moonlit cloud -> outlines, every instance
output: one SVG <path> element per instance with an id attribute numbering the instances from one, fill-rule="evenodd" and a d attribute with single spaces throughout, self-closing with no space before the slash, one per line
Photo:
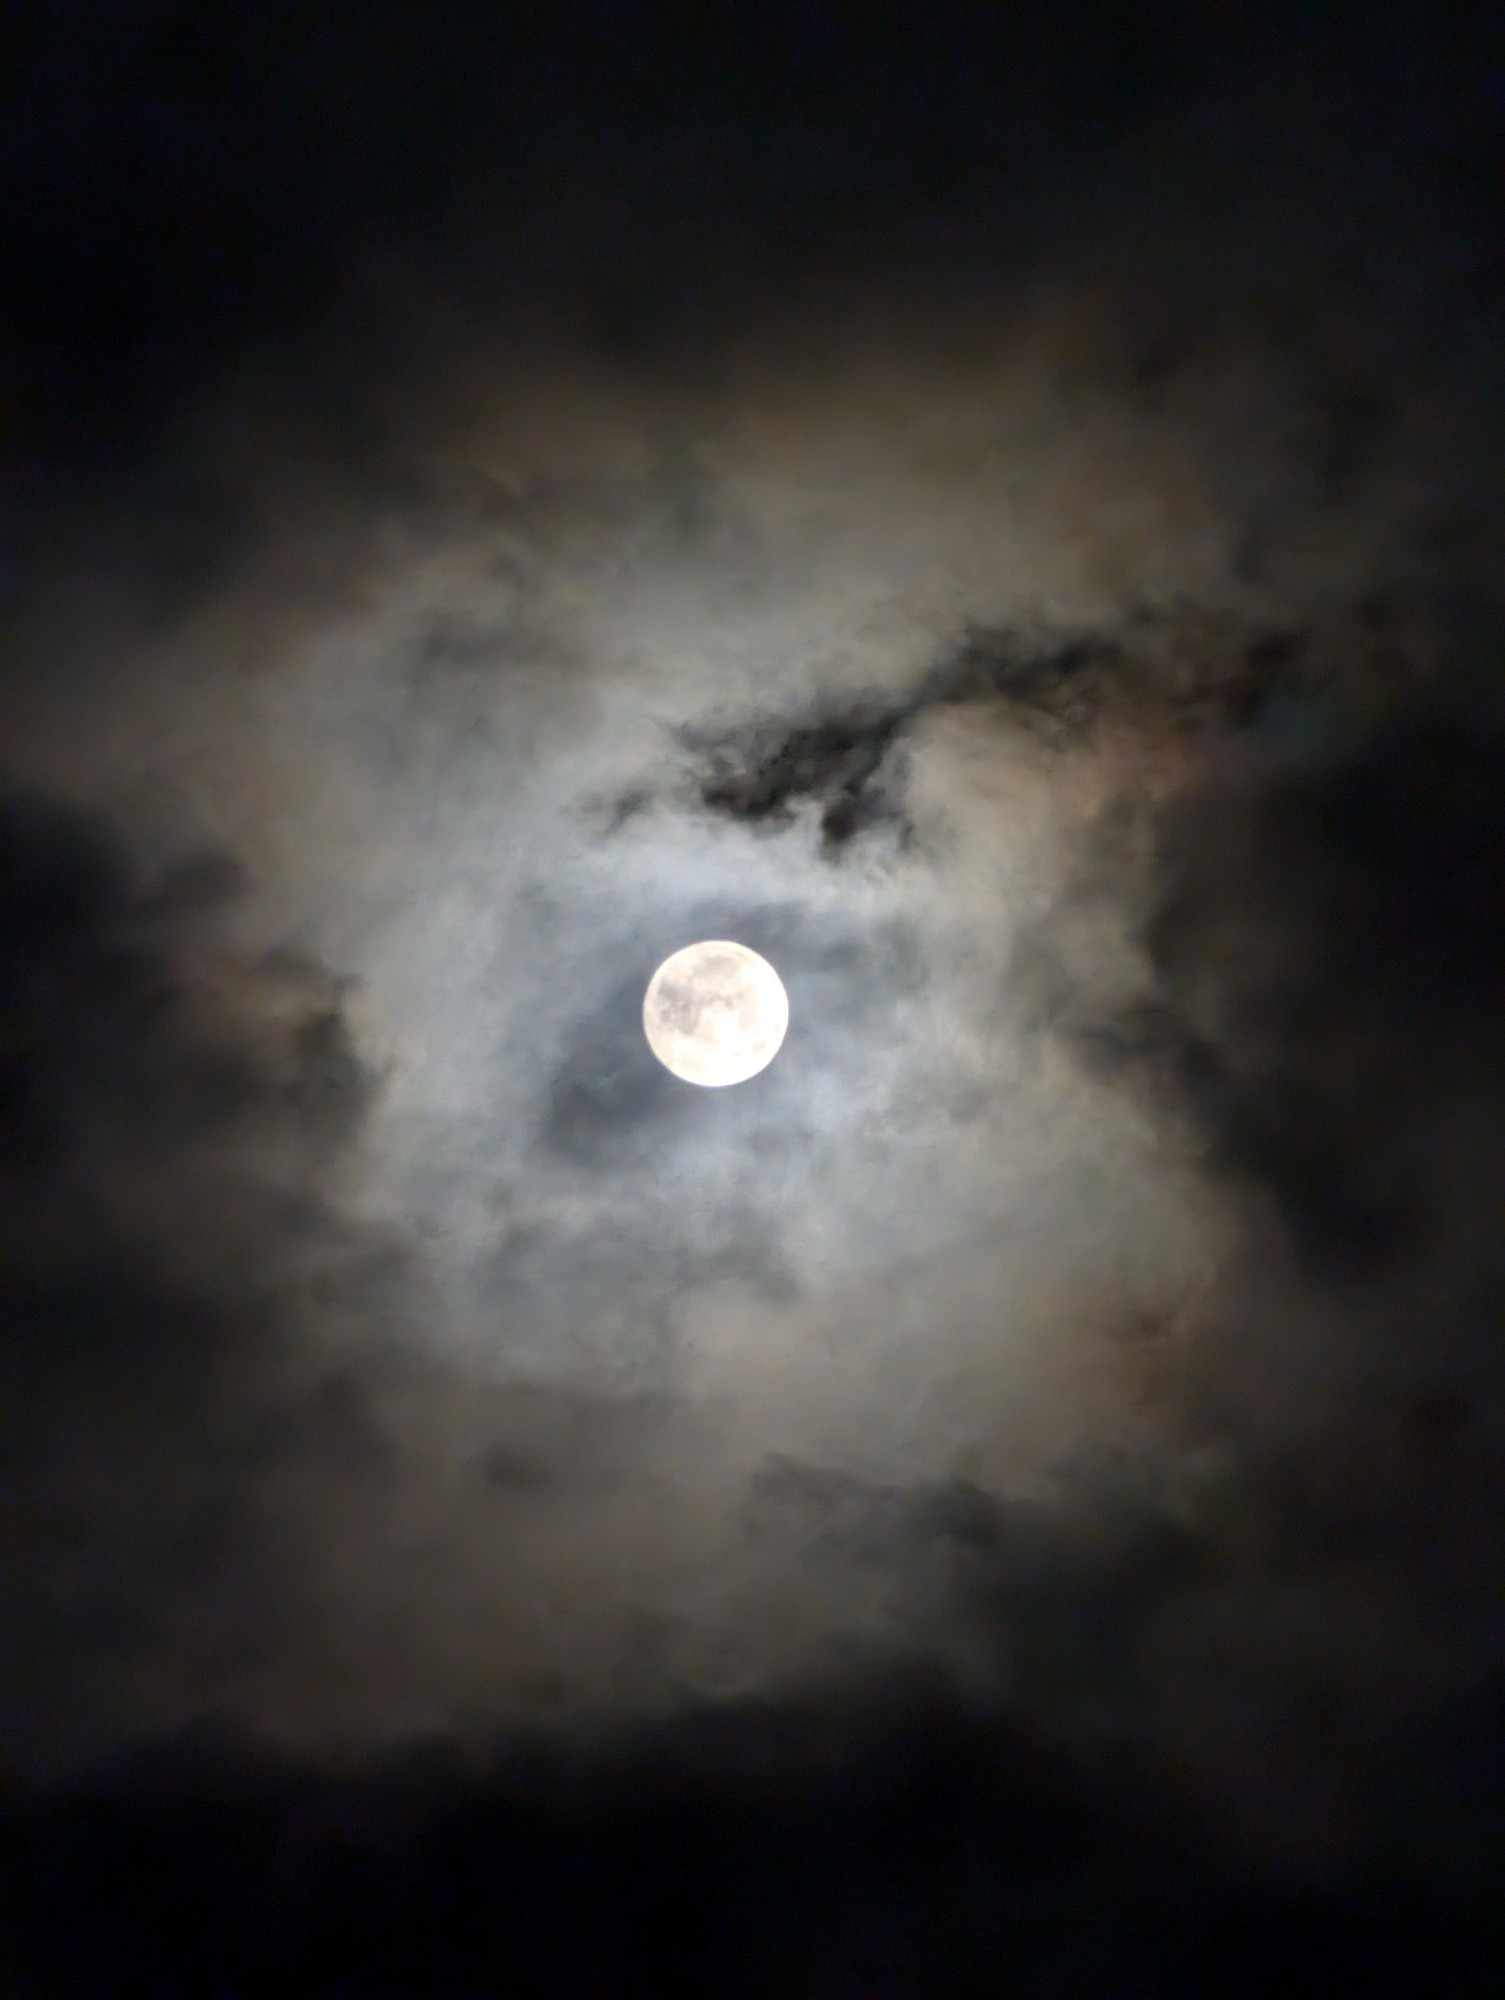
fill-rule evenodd
<path id="1" fill-rule="evenodd" d="M 1112 192 L 1011 252 L 924 238 L 760 297 L 737 268 L 698 311 L 649 297 L 638 342 L 608 339 L 567 273 L 493 280 L 469 251 L 470 313 L 415 259 L 371 357 L 347 353 L 371 296 L 358 282 L 304 345 L 254 355 L 201 395 L 155 474 L 68 529 L 70 561 L 30 580 L 7 737 L 5 977 L 16 999 L 11 1426 L 25 1515 L 2 1556 L 22 1611 L 4 1710 L 9 1759 L 63 1764 L 207 1718 L 318 1763 L 532 1727 L 618 1726 L 710 1697 L 780 1696 L 913 1665 L 1070 1745 L 1121 1737 L 1172 1761 L 1266 1865 L 1321 1869 L 1390 1824 L 1382 1748 L 1497 1671 L 1490 1534 L 1468 1528 L 1493 1488 L 1496 1110 L 1489 808 L 1499 729 L 1471 680 L 1498 517 L 1479 498 L 1498 409 L 1466 335 L 1408 347 L 1411 304 L 1319 204 L 1289 257 L 1280 180 L 1251 208 L 1237 270 L 1217 260 L 1229 193 L 1198 203 L 1132 150 Z M 778 965 L 793 1024 L 777 1064 L 736 1092 L 683 1091 L 642 1042 L 642 990 L 666 953 L 695 937 L 737 937 Z M 175 573 L 140 524 L 157 492 L 165 544 L 214 499 L 221 541 Z M 1313 1688 L 1353 1716 L 1342 1773 L 1302 1719 Z M 345 363 L 354 437 L 316 412 Z"/>

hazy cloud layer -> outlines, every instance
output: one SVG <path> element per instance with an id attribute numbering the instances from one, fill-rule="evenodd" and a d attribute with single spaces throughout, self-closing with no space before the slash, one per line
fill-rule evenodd
<path id="1" fill-rule="evenodd" d="M 710 254 L 687 220 L 648 266 L 708 273 L 693 309 L 611 273 L 609 217 L 556 193 L 594 280 L 549 268 L 532 241 L 498 279 L 475 250 L 447 293 L 418 261 L 367 270 L 311 334 L 277 337 L 196 397 L 159 462 L 72 513 L 16 615 L 1 852 L 7 1457 L 19 1501 L 4 1532 L 6 1759 L 51 1766 L 205 1719 L 313 1762 L 361 1760 L 420 1739 L 477 1746 L 518 1725 L 600 1729 L 690 1703 L 835 1688 L 913 1665 L 1093 1763 L 1125 1743 L 1217 1806 L 1238 1851 L 1301 1874 L 1393 1842 L 1439 1854 L 1499 1671 L 1501 1038 L 1500 721 L 1495 704 L 1498 417 L 1477 280 L 1402 206 L 1350 234 L 1340 201 L 1283 224 L 1311 159 L 1254 174 L 1239 127 L 1195 186 L 1177 168 L 1211 142 L 1204 127 L 1127 153 L 1111 199 L 1044 205 L 1012 249 L 925 233 L 758 297 L 753 236 Z M 703 935 L 741 937 L 780 967 L 793 1012 L 779 1061 L 737 1092 L 695 1094 L 653 1063 L 637 1015 L 654 964 Z"/>

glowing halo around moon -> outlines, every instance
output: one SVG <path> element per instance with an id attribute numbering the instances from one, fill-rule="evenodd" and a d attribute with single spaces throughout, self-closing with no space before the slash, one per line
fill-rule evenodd
<path id="1" fill-rule="evenodd" d="M 723 1087 L 745 1082 L 766 1068 L 778 1053 L 787 1032 L 789 1013 L 787 994 L 775 968 L 750 948 L 730 940 L 709 940 L 688 945 L 665 960 L 650 979 L 643 1003 L 643 1028 L 652 1053 L 676 1077 L 704 1088 Z"/>

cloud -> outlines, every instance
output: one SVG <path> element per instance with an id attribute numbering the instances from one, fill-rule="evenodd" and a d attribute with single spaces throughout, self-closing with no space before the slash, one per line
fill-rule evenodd
<path id="1" fill-rule="evenodd" d="M 311 962 L 242 961 L 215 942 L 222 911 L 244 884 L 213 856 L 159 877 L 143 876 L 98 817 L 13 791 L 0 809 L 5 1045 L 5 1423 L 9 1495 L 3 1561 L 8 1612 L 7 1754 L 42 1753 L 181 1716 L 188 1688 L 279 1641 L 288 1617 L 293 1566 L 254 1523 L 256 1485 L 280 1459 L 365 1448 L 360 1397 L 297 1343 L 320 1287 L 350 1285 L 383 1249 L 336 1215 L 331 1168 L 360 1126 L 374 1086 L 348 1040 L 337 982 Z"/>
<path id="2" fill-rule="evenodd" d="M 1188 1025 L 1180 1061 L 1226 1161 L 1272 1187 L 1304 1253 L 1366 1275 L 1455 1235 L 1455 1224 L 1482 1232 L 1482 1217 L 1450 1171 L 1469 1101 L 1497 1087 L 1494 1005 L 1502 975 L 1496 787 L 1501 765 L 1497 723 L 1492 714 L 1467 707 L 1399 719 L 1369 743 L 1270 785 L 1237 816 L 1207 812 L 1171 835 L 1175 858 L 1150 939 Z M 1472 1143 L 1465 1181 L 1494 1178 Z"/>
<path id="3" fill-rule="evenodd" d="M 215 343 L 169 442 L 104 476 L 71 472 L 27 559 L 5 733 L 31 788 L 0 819 L 7 1131 L 5 1418 L 20 1523 L 0 1555 L 14 1612 L 6 1755 L 57 1771 L 213 1721 L 210 1789 L 249 1756 L 274 1792 L 365 1813 L 395 1753 L 437 1743 L 442 1830 L 473 1754 L 504 1791 L 519 1741 L 660 1761 L 682 1797 L 677 1730 L 745 1797 L 744 1742 L 786 1729 L 797 1774 L 759 1827 L 792 1826 L 832 1744 L 837 1787 L 891 1768 L 862 1731 L 874 1688 L 892 1685 L 925 1769 L 991 1744 L 1007 1769 L 959 1812 L 958 1880 L 1023 1785 L 1042 1842 L 1089 1797 L 1111 1859 L 1068 1831 L 1057 1876 L 1100 1885 L 1134 1846 L 1117 1816 L 1145 1797 L 1249 1878 L 1355 1879 L 1380 1854 L 1416 1884 L 1459 1866 L 1444 1807 L 1488 1750 L 1497 1544 L 1498 721 L 1479 688 L 1494 665 L 1493 387 L 1461 316 L 1447 228 L 1396 217 L 1379 266 L 1339 215 L 1358 171 L 1341 151 L 1294 245 L 1287 223 L 1302 167 L 1229 139 L 1220 187 L 1198 125 L 1125 157 L 1099 201 L 1014 235 L 911 219 L 875 254 L 843 208 L 767 283 L 756 193 L 715 233 L 686 208 L 635 237 L 599 190 L 541 194 L 489 274 L 485 247 L 385 253 L 228 367 Z M 642 1046 L 637 1008 L 657 959 L 701 935 L 739 935 L 780 967 L 793 1019 L 779 1062 L 737 1093 L 683 1093 Z M 834 1927 L 859 1968 L 866 1904 Z M 1103 1938 L 1059 1976 L 1103 1977 Z"/>

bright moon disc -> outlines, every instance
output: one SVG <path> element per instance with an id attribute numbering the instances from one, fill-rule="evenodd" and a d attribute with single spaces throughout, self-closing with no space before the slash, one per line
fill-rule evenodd
<path id="1" fill-rule="evenodd" d="M 742 1083 L 766 1068 L 780 1049 L 788 1027 L 789 1010 L 786 992 L 776 970 L 754 950 L 733 941 L 713 940 L 688 945 L 665 960 L 651 978 L 643 1004 L 644 1031 L 653 1053 L 677 1078 L 706 1088 Z"/>

